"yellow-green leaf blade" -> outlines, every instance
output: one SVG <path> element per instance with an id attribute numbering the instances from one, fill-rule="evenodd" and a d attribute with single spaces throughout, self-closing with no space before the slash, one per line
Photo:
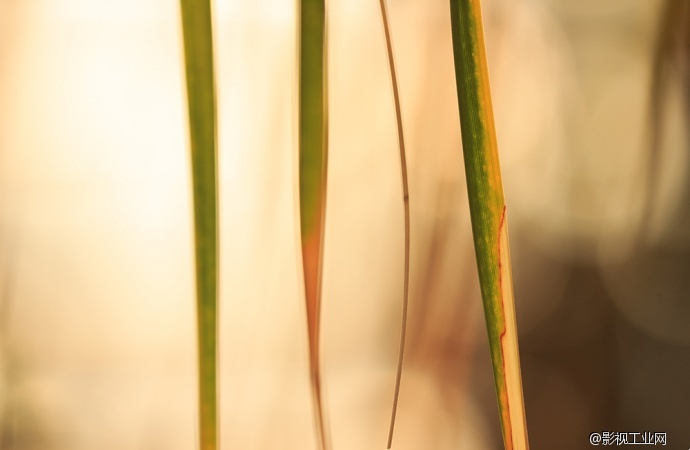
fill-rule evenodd
<path id="1" fill-rule="evenodd" d="M 216 151 L 217 132 L 210 0 L 181 0 L 181 8 L 186 75 L 192 174 L 195 240 L 198 352 L 199 437 L 201 450 L 215 450 L 217 446 L 217 333 L 218 256 L 217 243 L 217 161 Z"/>
<path id="2" fill-rule="evenodd" d="M 529 449 L 523 399 L 509 251 L 506 210 L 504 199 L 495 132 L 484 43 L 480 0 L 450 0 L 455 69 L 462 133 L 463 149 L 475 250 L 489 338 L 494 375 L 505 448 L 510 449 Z"/>
<path id="3" fill-rule="evenodd" d="M 299 186 L 301 241 L 309 346 L 310 373 L 316 420 L 317 435 L 319 447 L 323 450 L 330 448 L 327 433 L 321 381 L 319 351 L 320 329 L 321 287 L 325 214 L 328 143 L 326 63 L 326 50 L 325 7 L 324 0 L 300 0 L 299 61 Z"/>

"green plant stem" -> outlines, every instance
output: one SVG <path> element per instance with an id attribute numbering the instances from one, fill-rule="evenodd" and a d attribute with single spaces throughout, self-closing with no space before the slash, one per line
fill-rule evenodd
<path id="1" fill-rule="evenodd" d="M 318 446 L 322 450 L 327 450 L 330 446 L 327 430 L 322 389 L 319 352 L 320 330 L 320 318 L 326 202 L 328 148 L 327 92 L 326 59 L 327 51 L 324 0 L 300 0 L 299 53 L 299 187 L 301 243 L 308 331 L 310 374 L 315 413 Z"/>
<path id="2" fill-rule="evenodd" d="M 198 357 L 199 435 L 201 450 L 216 450 L 218 441 L 217 424 L 217 342 L 218 328 L 217 307 L 218 281 L 217 182 L 216 144 L 217 140 L 216 105 L 214 81 L 211 8 L 209 0 L 181 0 L 181 8 L 186 74 L 192 173 L 195 240 L 197 309 Z"/>
<path id="3" fill-rule="evenodd" d="M 528 449 L 528 442 L 523 399 L 509 251 L 506 211 L 497 148 L 483 34 L 480 0 L 450 0 L 454 57 L 464 157 L 472 226 L 480 283 L 489 339 L 498 403 L 505 446 L 506 450 L 519 449 Z"/>

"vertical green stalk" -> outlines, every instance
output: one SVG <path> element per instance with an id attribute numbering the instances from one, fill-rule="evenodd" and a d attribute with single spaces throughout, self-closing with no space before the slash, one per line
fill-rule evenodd
<path id="1" fill-rule="evenodd" d="M 302 256 L 309 344 L 310 375 L 316 420 L 316 426 L 319 449 L 325 450 L 330 447 L 327 433 L 321 380 L 319 352 L 321 293 L 326 202 L 328 140 L 327 97 L 327 54 L 324 0 L 300 0 L 299 7 L 299 176 L 300 218 Z"/>
<path id="2" fill-rule="evenodd" d="M 488 333 L 505 450 L 528 449 L 528 441 L 523 399 L 509 251 L 506 211 L 497 148 L 483 34 L 480 0 L 450 0 L 455 69 L 462 134 L 463 149 L 475 250 Z"/>
<path id="3" fill-rule="evenodd" d="M 217 311 L 218 293 L 217 169 L 216 158 L 217 135 L 211 15 L 210 0 L 181 0 L 181 7 L 189 117 L 189 129 L 191 144 L 191 156 L 195 237 L 197 307 L 198 357 L 199 435 L 201 450 L 217 450 L 217 346 L 218 324 Z"/>
<path id="4" fill-rule="evenodd" d="M 398 144 L 401 166 L 401 175 L 403 196 L 404 218 L 404 270 L 402 316 L 401 332 L 392 411 L 387 446 L 389 450 L 392 445 L 401 381 L 406 334 L 409 294 L 410 250 L 410 218 L 409 195 L 406 155 L 400 99 L 390 30 L 385 0 L 379 0 L 387 52 L 396 117 Z"/>

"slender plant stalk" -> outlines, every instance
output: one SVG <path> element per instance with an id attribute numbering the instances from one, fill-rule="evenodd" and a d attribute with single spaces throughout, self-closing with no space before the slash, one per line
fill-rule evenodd
<path id="1" fill-rule="evenodd" d="M 682 80 L 687 80 L 690 69 L 688 65 L 690 50 L 690 2 L 683 0 L 667 0 L 662 8 L 656 46 L 653 56 L 650 96 L 650 102 L 648 112 L 649 119 L 648 138 L 648 160 L 643 164 L 646 171 L 646 188 L 644 213 L 640 233 L 649 232 L 655 213 L 655 203 L 660 183 L 660 164 L 664 157 L 663 134 L 663 126 L 666 122 L 666 98 L 669 87 L 673 85 L 670 80 L 677 70 Z M 686 81 L 683 85 L 686 107 L 690 104 L 690 90 Z"/>
<path id="2" fill-rule="evenodd" d="M 400 154 L 404 212 L 404 279 L 401 333 L 393 403 L 387 446 L 389 450 L 392 445 L 400 388 L 405 344 L 407 321 L 409 289 L 410 245 L 410 218 L 409 199 L 408 176 L 400 100 L 388 17 L 385 0 L 379 0 L 380 7 L 385 36 L 388 60 L 395 107 L 399 153 Z"/>
<path id="3" fill-rule="evenodd" d="M 499 164 L 487 67 L 480 4 L 479 0 L 450 0 L 455 70 L 461 123 L 463 149 L 475 250 L 488 333 L 505 450 L 529 449 L 523 398 L 509 250 L 506 210 Z"/>
<path id="4" fill-rule="evenodd" d="M 318 445 L 321 450 L 330 449 L 325 416 L 321 377 L 319 351 L 321 294 L 326 203 L 328 140 L 327 97 L 327 54 L 324 0 L 300 0 L 299 53 L 299 183 L 301 242 L 308 332 L 310 372 Z"/>
<path id="5" fill-rule="evenodd" d="M 195 238 L 197 306 L 199 422 L 200 450 L 216 450 L 218 438 L 217 427 L 217 346 L 218 324 L 217 312 L 218 276 L 217 187 L 217 132 L 210 0 L 181 0 L 181 7 L 186 73 L 193 190 Z"/>

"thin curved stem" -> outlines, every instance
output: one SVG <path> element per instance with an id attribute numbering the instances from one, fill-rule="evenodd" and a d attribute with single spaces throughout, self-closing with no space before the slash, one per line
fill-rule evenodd
<path id="1" fill-rule="evenodd" d="M 405 346 L 409 296 L 410 256 L 410 217 L 409 198 L 408 175 L 400 99 L 389 25 L 385 0 L 379 0 L 385 36 L 388 60 L 395 107 L 399 153 L 400 151 L 402 187 L 403 193 L 405 237 L 404 241 L 404 280 L 402 314 L 401 333 L 394 396 L 389 432 L 387 446 L 389 450 L 392 445 L 401 381 Z"/>

